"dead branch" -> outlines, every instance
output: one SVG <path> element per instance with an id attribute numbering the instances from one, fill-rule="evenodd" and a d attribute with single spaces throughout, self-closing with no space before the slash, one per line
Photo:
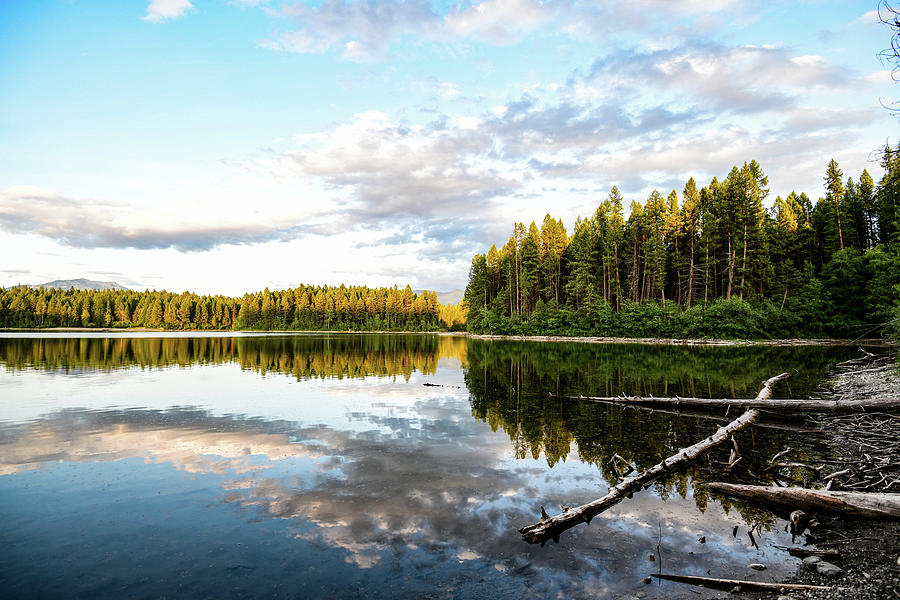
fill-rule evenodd
<path id="1" fill-rule="evenodd" d="M 713 435 L 689 447 L 682 449 L 676 454 L 633 477 L 626 478 L 617 485 L 611 488 L 605 496 L 552 517 L 541 507 L 542 518 L 540 522 L 518 529 L 526 542 L 544 544 L 547 540 L 552 539 L 557 542 L 561 533 L 583 522 L 588 523 L 597 515 L 632 495 L 658 478 L 694 460 L 707 451 L 725 442 L 735 433 L 747 427 L 759 418 L 760 414 L 758 410 L 750 409 L 727 425 L 719 428 Z M 776 382 L 788 377 L 787 372 L 766 380 L 756 399 L 765 400 L 771 397 L 773 387 Z"/>
<path id="2" fill-rule="evenodd" d="M 695 576 L 668 574 L 652 574 L 652 576 L 661 579 L 725 591 L 731 591 L 737 587 L 744 591 L 778 591 L 782 590 L 789 591 L 822 591 L 832 589 L 827 586 L 821 586 L 801 584 L 771 583 Z"/>
<path id="3" fill-rule="evenodd" d="M 711 407 L 772 410 L 777 411 L 785 410 L 819 412 L 834 412 L 873 409 L 881 410 L 900 407 L 900 398 L 876 398 L 845 400 L 831 400 L 811 398 L 805 399 L 738 399 L 716 398 L 682 397 L 605 396 L 604 396 L 573 396 L 569 398 L 598 402 L 644 406 Z"/>
<path id="4" fill-rule="evenodd" d="M 778 488 L 762 486 L 732 484 L 717 482 L 698 483 L 699 486 L 734 497 L 749 500 L 762 504 L 778 506 L 783 508 L 800 509 L 812 512 L 826 512 L 858 517 L 877 518 L 900 518 L 900 494 L 888 493 L 873 493 L 814 490 L 802 488 Z"/>

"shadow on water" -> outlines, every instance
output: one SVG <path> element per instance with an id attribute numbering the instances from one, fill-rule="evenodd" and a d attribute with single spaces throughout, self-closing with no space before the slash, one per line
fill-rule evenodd
<path id="1" fill-rule="evenodd" d="M 746 396 L 776 370 L 792 370 L 791 388 L 779 395 L 807 395 L 830 363 L 848 355 L 842 348 L 694 348 L 503 342 L 414 335 L 189 338 L 0 339 L 1 389 L 10 392 L 0 404 L 0 512 L 4 517 L 0 585 L 21 597 L 64 595 L 99 597 L 186 595 L 238 597 L 551 597 L 699 597 L 674 584 L 643 586 L 639 580 L 662 565 L 647 558 L 660 545 L 666 571 L 746 577 L 748 562 L 770 562 L 769 581 L 793 566 L 773 545 L 787 543 L 781 523 L 765 511 L 715 502 L 693 490 L 691 483 L 721 469 L 717 453 L 564 536 L 560 544 L 541 548 L 522 543 L 515 529 L 535 519 L 539 505 L 577 504 L 597 497 L 622 474 L 609 461 L 616 454 L 640 469 L 711 432 L 716 421 L 568 399 L 563 396 L 628 394 Z M 739 439 L 748 468 L 760 474 L 766 460 L 788 444 L 808 453 L 822 452 L 813 436 L 800 439 L 781 429 L 756 429 Z M 129 406 L 125 396 L 144 385 L 157 397 L 157 406 Z M 51 397 L 47 411 L 18 418 L 16 409 Z M 89 385 L 79 386 L 71 375 L 86 373 Z M 198 406 L 184 406 L 184 397 L 196 399 Z"/>

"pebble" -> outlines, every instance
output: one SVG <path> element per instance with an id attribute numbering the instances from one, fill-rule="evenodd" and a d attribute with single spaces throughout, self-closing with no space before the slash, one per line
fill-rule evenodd
<path id="1" fill-rule="evenodd" d="M 753 569 L 759 571 L 763 571 L 767 569 L 767 568 L 764 564 L 758 563 L 748 564 L 748 568 Z"/>
<path id="2" fill-rule="evenodd" d="M 698 542 L 702 544 L 705 544 L 706 542 L 706 537 L 707 536 L 703 535 L 699 537 Z M 898 558 L 898 564 L 900 564 L 900 558 Z"/>

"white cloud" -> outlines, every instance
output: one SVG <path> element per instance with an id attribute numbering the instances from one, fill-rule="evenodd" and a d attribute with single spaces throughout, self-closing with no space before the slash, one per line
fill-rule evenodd
<path id="1" fill-rule="evenodd" d="M 405 35 L 427 36 L 438 24 L 439 18 L 427 3 L 421 0 L 402 2 L 395 0 L 375 3 L 363 2 L 345 2 L 341 0 L 326 0 L 322 5 L 311 7 L 300 2 L 283 6 L 279 11 L 269 11 L 274 14 L 292 19 L 298 26 L 297 30 L 276 34 L 273 39 L 265 41 L 261 45 L 270 49 L 301 53 L 323 53 L 333 50 L 342 50 L 343 59 L 361 61 L 377 57 L 383 54 L 391 44 Z"/>
<path id="2" fill-rule="evenodd" d="M 142 20 L 153 23 L 159 23 L 184 16 L 193 6 L 190 0 L 151 0 L 147 8 L 146 14 L 142 16 Z"/>
<path id="3" fill-rule="evenodd" d="M 870 10 L 861 15 L 858 19 L 858 21 L 866 25 L 879 24 L 881 23 L 881 19 L 878 10 Z"/>
<path id="4" fill-rule="evenodd" d="M 78 248 L 122 248 L 155 249 L 175 248 L 181 251 L 201 251 L 228 244 L 250 244 L 297 235 L 301 228 L 296 221 L 251 221 L 246 214 L 220 218 L 211 224 L 201 210 L 193 210 L 193 220 L 185 214 L 198 205 L 190 205 L 179 212 L 175 221 L 171 215 L 149 213 L 140 207 L 104 200 L 71 198 L 54 192 L 29 186 L 15 186 L 0 192 L 0 230 L 22 234 L 35 234 L 55 241 L 63 245 Z"/>
<path id="5" fill-rule="evenodd" d="M 439 85 L 438 90 L 438 94 L 442 99 L 447 100 L 451 100 L 458 97 L 460 93 L 459 87 L 455 84 L 448 82 L 444 82 Z"/>
<path id="6" fill-rule="evenodd" d="M 880 70 L 865 76 L 865 80 L 877 84 L 894 83 L 894 76 L 891 70 Z"/>
<path id="7" fill-rule="evenodd" d="M 472 5 L 461 11 L 448 14 L 444 20 L 442 28 L 453 37 L 478 39 L 500 45 L 509 44 L 519 40 L 524 36 L 535 32 L 552 20 L 554 15 L 550 8 L 552 3 L 544 3 L 533 0 L 486 0 L 478 4 Z"/>
<path id="8" fill-rule="evenodd" d="M 832 64 L 819 56 L 812 55 L 793 57 L 786 48 L 776 46 L 726 45 L 709 42 L 690 41 L 673 48 L 640 53 L 619 51 L 597 61 L 587 79 L 598 87 L 610 91 L 624 103 L 623 93 L 637 97 L 674 99 L 680 95 L 682 103 L 687 99 L 720 115 L 727 113 L 759 113 L 784 110 L 796 104 L 799 97 L 808 97 L 811 89 L 827 92 L 848 91 L 858 84 L 859 77 L 853 70 Z"/>
<path id="9" fill-rule="evenodd" d="M 438 122 L 426 126 L 395 123 L 379 110 L 355 114 L 353 121 L 339 125 L 329 131 L 305 135 L 298 138 L 301 147 L 272 158 L 264 156 L 250 163 L 249 167 L 265 170 L 282 177 L 319 177 L 344 200 L 343 210 L 361 220 L 434 217 L 440 215 L 463 214 L 471 210 L 469 204 L 476 201 L 486 201 L 519 185 L 515 179 L 494 169 L 488 158 L 493 143 L 490 137 L 477 130 L 478 119 L 462 117 L 448 124 Z"/>
<path id="10" fill-rule="evenodd" d="M 754 13 L 743 4 L 728 0 L 714 1 L 692 0 L 646 0 L 628 3 L 599 3 L 526 0 L 485 0 L 474 4 L 464 3 L 443 13 L 427 0 L 386 0 L 378 2 L 327 0 L 317 7 L 298 2 L 285 5 L 278 10 L 266 9 L 270 15 L 289 18 L 296 23 L 297 29 L 278 33 L 261 45 L 269 49 L 301 53 L 320 53 L 339 51 L 343 59 L 361 61 L 384 57 L 392 45 L 404 39 L 447 44 L 482 42 L 497 46 L 512 45 L 535 35 L 562 33 L 579 38 L 594 39 L 632 32 L 648 33 L 665 27 L 666 22 L 647 15 L 667 14 L 679 18 L 708 18 L 735 7 L 749 15 Z"/>

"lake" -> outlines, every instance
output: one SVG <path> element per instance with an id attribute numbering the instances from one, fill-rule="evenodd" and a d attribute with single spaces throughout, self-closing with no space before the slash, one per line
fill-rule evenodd
<path id="1" fill-rule="evenodd" d="M 566 396 L 634 394 L 753 398 L 764 379 L 786 370 L 793 376 L 777 387 L 775 397 L 804 397 L 814 390 L 834 362 L 859 354 L 855 349 L 835 347 L 704 347 L 499 341 L 432 335 L 290 335 L 127 333 L 1 333 L 0 348 L 0 587 L 9 598 L 407 598 L 638 598 L 705 597 L 678 583 L 641 583 L 650 572 L 664 572 L 775 581 L 800 564 L 777 546 L 792 545 L 783 520 L 765 511 L 711 498 L 692 482 L 719 478 L 729 449 L 719 450 L 544 547 L 526 544 L 516 530 L 539 519 L 541 505 L 552 514 L 604 495 L 626 461 L 640 470 L 711 433 L 730 419 L 721 412 L 690 416 L 590 402 Z M 798 457 L 828 453 L 827 445 L 815 434 L 797 435 L 800 423 L 763 424 L 738 437 L 745 466 L 726 476 L 736 482 L 764 472 L 769 458 L 790 444 Z M 749 563 L 766 563 L 765 573 L 747 569 Z"/>

